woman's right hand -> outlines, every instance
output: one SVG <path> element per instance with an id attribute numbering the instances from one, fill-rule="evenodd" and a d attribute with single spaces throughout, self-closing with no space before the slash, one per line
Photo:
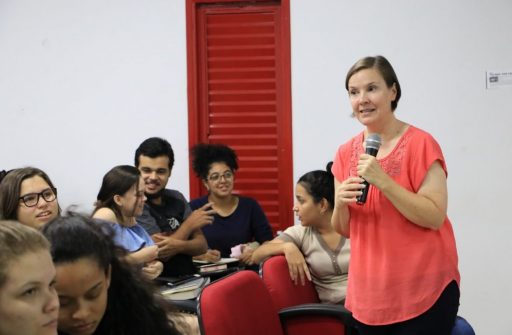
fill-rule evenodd
<path id="1" fill-rule="evenodd" d="M 357 200 L 356 198 L 362 194 L 362 189 L 365 187 L 363 183 L 364 179 L 360 177 L 349 177 L 339 184 L 336 190 L 335 199 L 335 207 L 340 208 L 344 207 L 350 203 L 356 202 Z"/>
<path id="2" fill-rule="evenodd" d="M 284 250 L 284 255 L 287 261 L 289 270 L 290 276 L 292 280 L 297 285 L 300 278 L 301 285 L 305 285 L 305 281 L 306 277 L 311 282 L 311 275 L 307 264 L 305 260 L 303 255 L 296 245 L 292 243 L 286 243 Z"/>

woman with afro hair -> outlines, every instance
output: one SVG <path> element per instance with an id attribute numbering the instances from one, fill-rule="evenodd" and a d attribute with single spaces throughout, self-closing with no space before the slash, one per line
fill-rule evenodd
<path id="1" fill-rule="evenodd" d="M 190 205 L 193 210 L 200 208 L 209 202 L 215 211 L 213 224 L 201 228 L 207 240 L 209 249 L 207 253 L 196 257 L 201 260 L 216 261 L 223 257 L 238 257 L 243 265 L 252 265 L 252 253 L 259 245 L 272 239 L 272 231 L 264 212 L 255 199 L 233 194 L 236 170 L 238 169 L 237 156 L 233 149 L 223 144 L 198 144 L 191 149 L 193 169 L 202 182 L 208 192 L 205 196 L 192 200 Z M 239 256 L 235 250 L 236 255 L 232 255 L 232 248 L 240 252 Z"/>

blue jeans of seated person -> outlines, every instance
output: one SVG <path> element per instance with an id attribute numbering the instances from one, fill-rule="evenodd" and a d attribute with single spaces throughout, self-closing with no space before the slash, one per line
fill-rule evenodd
<path id="1" fill-rule="evenodd" d="M 374 326 L 364 324 L 356 320 L 356 326 L 359 335 L 450 335 L 452 331 L 458 311 L 460 295 L 460 291 L 456 282 L 452 281 L 444 290 L 439 298 L 431 308 L 424 313 L 412 319 L 405 321 L 388 325 Z"/>

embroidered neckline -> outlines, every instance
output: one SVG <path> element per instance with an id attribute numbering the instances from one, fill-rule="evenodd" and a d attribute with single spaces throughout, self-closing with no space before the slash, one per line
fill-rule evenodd
<path id="1" fill-rule="evenodd" d="M 405 149 L 411 137 L 411 131 L 415 128 L 409 124 L 408 128 L 400 138 L 395 146 L 389 154 L 384 157 L 377 160 L 386 173 L 391 176 L 396 176 L 400 174 L 401 168 L 401 164 L 405 154 Z M 357 175 L 357 164 L 360 154 L 364 152 L 363 145 L 364 132 L 362 132 L 355 137 L 352 143 L 350 165 L 350 171 L 352 175 Z"/>

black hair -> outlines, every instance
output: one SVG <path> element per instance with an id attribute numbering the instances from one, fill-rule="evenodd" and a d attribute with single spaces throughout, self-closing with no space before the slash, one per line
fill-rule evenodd
<path id="1" fill-rule="evenodd" d="M 70 263 L 86 258 L 97 262 L 98 266 L 107 273 L 110 266 L 111 276 L 110 285 L 108 289 L 107 308 L 95 334 L 122 334 L 126 335 L 151 334 L 179 334 L 174 324 L 167 315 L 170 305 L 156 296 L 152 286 L 144 280 L 139 270 L 124 261 L 127 251 L 114 244 L 113 237 L 114 233 L 111 227 L 106 224 L 75 213 L 69 213 L 65 216 L 59 217 L 45 225 L 42 232 L 51 243 L 51 253 L 55 265 Z"/>
<path id="2" fill-rule="evenodd" d="M 171 170 L 173 166 L 174 162 L 174 153 L 171 144 L 166 140 L 162 138 L 156 137 L 152 137 L 143 141 L 136 150 L 135 155 L 135 165 L 138 169 L 140 161 L 140 156 L 143 155 L 152 158 L 156 158 L 160 156 L 167 156 L 169 160 L 169 169 Z"/>
<path id="3" fill-rule="evenodd" d="M 396 95 L 395 100 L 391 102 L 391 108 L 393 111 L 396 109 L 401 96 L 401 88 L 396 74 L 391 64 L 385 57 L 379 55 L 374 57 L 365 57 L 357 61 L 349 70 L 346 76 L 345 85 L 346 90 L 348 91 L 348 83 L 351 77 L 356 73 L 362 70 L 369 69 L 375 69 L 379 72 L 386 83 L 387 87 L 390 88 L 395 84 L 396 90 Z"/>
<path id="4" fill-rule="evenodd" d="M 309 172 L 300 177 L 297 184 L 301 184 L 312 197 L 315 203 L 319 203 L 323 199 L 327 200 L 331 209 L 335 208 L 334 207 L 334 176 L 331 171 L 331 169 L 333 162 L 329 162 L 326 167 L 326 170 L 317 170 Z"/>
<path id="5" fill-rule="evenodd" d="M 121 165 L 113 168 L 108 172 L 107 172 L 103 178 L 102 184 L 98 193 L 94 212 L 101 208 L 106 207 L 111 209 L 120 223 L 122 220 L 122 215 L 119 207 L 114 200 L 115 195 L 123 195 L 135 185 L 137 191 L 140 174 L 138 169 L 129 165 Z"/>
<path id="6" fill-rule="evenodd" d="M 210 168 L 213 163 L 225 163 L 234 173 L 238 168 L 238 159 L 235 151 L 228 146 L 223 144 L 207 144 L 201 143 L 196 145 L 191 149 L 192 163 L 193 170 L 198 177 L 204 180 L 207 179 Z"/>

